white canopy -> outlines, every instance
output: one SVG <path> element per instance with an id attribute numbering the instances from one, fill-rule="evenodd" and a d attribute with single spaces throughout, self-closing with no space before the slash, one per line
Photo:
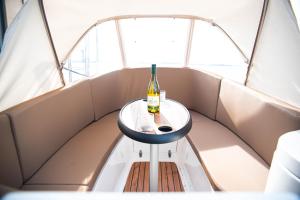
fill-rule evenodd
<path id="1" fill-rule="evenodd" d="M 289 1 L 277 0 L 269 1 L 268 9 L 261 33 L 257 45 L 256 50 L 253 56 L 253 61 L 248 78 L 247 85 L 248 86 L 280 99 L 293 105 L 300 107 L 300 34 L 296 19 L 290 6 Z"/>
<path id="2" fill-rule="evenodd" d="M 142 15 L 155 16 L 159 15 L 172 16 L 178 15 L 183 16 L 193 16 L 207 19 L 217 24 L 223 28 L 239 46 L 247 57 L 251 57 L 253 47 L 256 34 L 263 5 L 264 0 L 173 0 L 87 0 L 83 1 L 65 0 L 44 0 L 44 6 L 50 29 L 60 62 L 65 60 L 68 53 L 77 41 L 85 32 L 89 28 L 97 22 L 114 17 L 132 15 Z"/>
<path id="3" fill-rule="evenodd" d="M 89 28 L 95 24 L 114 18 L 130 16 L 168 16 L 173 17 L 177 16 L 204 19 L 210 22 L 215 23 L 223 29 L 251 62 L 247 85 L 248 86 L 283 100 L 295 106 L 300 107 L 300 82 L 299 75 L 300 33 L 289 0 L 171 0 L 87 0 L 83 1 L 65 0 L 28 0 L 19 16 L 20 20 L 14 20 L 6 34 L 4 47 L 2 48 L 0 64 L 0 111 L 13 105 L 61 86 L 57 63 L 49 38 L 51 35 L 60 64 L 66 60 L 69 53 L 76 44 Z M 19 5 L 20 0 L 6 0 L 8 24 Z M 39 1 L 43 3 L 50 31 L 50 36 L 44 23 L 39 5 Z M 259 30 L 259 25 L 262 14 L 266 16 Z M 264 5 L 268 5 L 266 13 L 262 12 Z M 33 89 L 38 92 L 31 94 Z M 255 46 L 255 54 L 252 53 Z M 11 84 L 13 82 L 13 89 Z"/>
<path id="4" fill-rule="evenodd" d="M 62 86 L 62 83 L 59 74 L 57 63 L 55 59 L 53 50 L 50 44 L 49 38 L 39 6 L 38 1 L 30 1 L 18 14 L 10 25 L 6 32 L 3 45 L 1 50 L 0 63 L 0 111 L 4 110 L 14 105 L 38 96 Z"/>

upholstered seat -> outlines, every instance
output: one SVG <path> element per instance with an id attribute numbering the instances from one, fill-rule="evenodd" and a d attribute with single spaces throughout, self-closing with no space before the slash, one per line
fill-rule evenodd
<path id="1" fill-rule="evenodd" d="M 199 155 L 200 159 L 213 183 L 219 190 L 226 191 L 263 191 L 264 189 L 267 178 L 269 166 L 256 152 L 236 135 L 228 129 L 217 122 L 207 118 L 199 113 L 192 112 L 193 127 L 188 136 L 195 149 Z"/>
<path id="2" fill-rule="evenodd" d="M 91 124 L 72 138 L 52 157 L 41 168 L 23 187 L 23 189 L 27 189 L 36 190 L 43 189 L 43 185 L 51 185 L 55 186 L 55 190 L 69 190 L 67 187 L 74 187 L 69 189 L 72 190 L 86 190 L 91 188 L 101 168 L 105 162 L 111 149 L 113 148 L 121 135 L 117 125 L 117 116 L 118 112 L 114 112 L 105 116 L 99 120 Z"/>
<path id="3" fill-rule="evenodd" d="M 145 90 L 149 76 L 148 69 L 124 69 L 82 81 L 46 94 L 11 108 L 0 115 L 0 145 L 3 149 L 0 154 L 0 184 L 19 189 L 30 190 L 61 190 L 84 191 L 91 190 L 104 162 L 121 135 L 117 125 L 117 112 L 125 103 L 133 99 L 145 97 Z M 189 135 L 189 139 L 198 157 L 202 163 L 212 184 L 218 189 L 224 191 L 263 191 L 266 183 L 269 166 L 279 137 L 286 132 L 300 129 L 300 111 L 265 95 L 244 86 L 203 72 L 190 69 L 181 69 L 161 68 L 159 72 L 160 87 L 167 91 L 167 97 L 179 101 L 192 111 L 193 126 Z"/>
<path id="4" fill-rule="evenodd" d="M 202 162 L 210 178 L 213 185 L 218 189 L 224 191 L 264 191 L 269 167 L 271 163 L 273 155 L 279 136 L 289 131 L 300 129 L 300 118 L 299 111 L 283 103 L 251 89 L 227 80 L 222 80 L 219 95 L 215 119 L 211 120 L 196 112 L 192 112 L 193 122 L 193 128 L 189 134 L 190 140 L 199 158 Z"/>

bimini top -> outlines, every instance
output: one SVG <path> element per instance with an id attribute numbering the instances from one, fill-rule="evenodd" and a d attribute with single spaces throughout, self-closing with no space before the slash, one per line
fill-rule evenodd
<path id="1" fill-rule="evenodd" d="M 152 1 L 148 0 L 87 0 L 83 2 L 75 2 L 71 0 L 44 0 L 44 6 L 49 25 L 57 52 L 60 61 L 64 60 L 70 50 L 85 31 L 94 24 L 110 18 L 125 16 L 183 16 L 201 18 L 217 24 L 225 30 L 240 47 L 244 51 L 248 58 L 250 58 L 252 51 L 264 2 L 263 0 L 225 0 L 221 1 L 217 0 L 184 0 L 162 1 L 156 0 Z"/>
<path id="2" fill-rule="evenodd" d="M 72 50 L 90 28 L 97 24 L 112 19 L 116 20 L 128 17 L 178 17 L 190 19 L 201 19 L 219 27 L 228 35 L 245 57 L 248 69 L 245 85 L 273 96 L 300 108 L 300 81 L 299 77 L 300 33 L 294 13 L 289 0 L 174 0 L 170 1 L 148 0 L 87 0 L 83 1 L 63 0 L 28 0 L 14 19 L 12 17 L 19 1 L 6 1 L 7 24 L 10 24 L 6 32 L 1 54 L 0 67 L 0 111 L 26 100 L 65 85 L 62 73 L 62 63 L 66 61 Z"/>

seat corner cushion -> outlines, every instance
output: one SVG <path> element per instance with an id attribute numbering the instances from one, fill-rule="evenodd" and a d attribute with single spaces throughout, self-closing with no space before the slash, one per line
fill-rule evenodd
<path id="1" fill-rule="evenodd" d="M 193 126 L 188 136 L 191 143 L 199 157 L 201 162 L 204 166 L 213 183 L 219 190 L 226 191 L 263 191 L 266 183 L 269 167 L 267 163 L 252 149 L 237 136 L 232 132 L 217 122 L 209 119 L 200 114 L 195 112 L 191 112 L 193 120 Z"/>
<path id="2" fill-rule="evenodd" d="M 67 141 L 83 128 L 94 120 L 94 113 L 89 83 L 88 79 L 77 83 L 43 95 L 30 100 L 19 105 L 13 107 L 6 111 L 10 117 L 12 122 L 16 144 L 17 145 L 20 159 L 21 169 L 26 182 L 48 159 L 52 155 Z"/>
<path id="3" fill-rule="evenodd" d="M 279 137 L 284 133 L 300 129 L 300 110 L 290 106 L 283 102 L 247 87 L 229 80 L 222 80 L 217 110 L 216 120 L 237 134 L 245 141 L 269 164 L 271 164 L 272 159 L 277 143 Z"/>
<path id="4" fill-rule="evenodd" d="M 42 167 L 26 184 L 31 185 L 84 185 L 89 186 L 90 190 L 100 170 L 112 149 L 120 137 L 120 132 L 117 126 L 117 116 L 118 112 L 114 112 L 107 115 L 90 125 L 81 131 L 69 141 L 52 157 Z"/>
<path id="5" fill-rule="evenodd" d="M 0 184 L 4 184 L 6 186 L 17 188 L 21 186 L 23 182 L 21 170 L 18 158 L 17 150 L 15 144 L 13 135 L 12 130 L 10 125 L 10 121 L 7 115 L 5 114 L 0 114 L 0 170 Z"/>
<path id="6" fill-rule="evenodd" d="M 216 112 L 219 93 L 220 88 L 221 80 L 220 78 L 211 74 L 209 74 L 203 71 L 200 71 L 192 69 L 191 70 L 192 75 L 191 80 L 193 85 L 192 94 L 191 92 L 192 97 L 193 105 L 191 108 L 196 111 L 212 119 L 215 119 Z"/>

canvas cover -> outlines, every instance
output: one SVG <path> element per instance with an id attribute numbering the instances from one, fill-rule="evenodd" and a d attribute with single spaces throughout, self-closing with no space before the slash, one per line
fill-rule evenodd
<path id="1" fill-rule="evenodd" d="M 62 84 L 54 55 L 53 49 L 51 47 L 49 39 L 42 16 L 38 1 L 34 0 L 25 4 L 22 10 L 18 14 L 7 30 L 1 52 L 0 59 L 0 111 L 4 110 L 12 106 L 62 86 Z"/>
<path id="2" fill-rule="evenodd" d="M 247 57 L 250 58 L 263 5 L 263 0 L 174 0 L 170 1 L 152 0 L 87 0 L 83 1 L 65 0 L 44 0 L 44 6 L 52 35 L 59 59 L 61 61 L 65 60 L 68 53 L 77 41 L 85 32 L 89 28 L 94 24 L 113 17 L 142 15 L 145 16 L 194 16 L 203 18 L 214 22 L 223 28 L 240 47 Z"/>
<path id="3" fill-rule="evenodd" d="M 39 6 L 39 1 L 43 3 L 52 38 L 59 62 L 65 61 L 75 45 L 80 40 L 87 30 L 95 24 L 111 19 L 129 16 L 176 16 L 200 18 L 215 23 L 223 29 L 238 46 L 248 59 L 252 57 L 252 61 L 246 85 L 295 106 L 300 108 L 300 81 L 299 76 L 300 34 L 296 19 L 289 0 L 176 0 L 170 1 L 150 0 L 87 0 L 83 1 L 65 0 L 28 0 L 7 31 L 0 59 L 0 111 L 25 100 L 62 86 L 56 62 Z M 252 54 L 263 8 L 264 2 L 268 2 L 268 7 L 262 28 L 258 38 L 253 57 Z M 20 6 L 17 0 L 6 0 L 7 18 L 10 19 L 14 12 L 16 7 Z"/>
<path id="4" fill-rule="evenodd" d="M 254 55 L 253 61 L 248 78 L 247 86 L 263 92 L 271 96 L 273 96 L 299 108 L 300 106 L 300 33 L 295 16 L 291 7 L 291 4 L 286 0 L 271 0 L 269 2 L 263 26 Z"/>

